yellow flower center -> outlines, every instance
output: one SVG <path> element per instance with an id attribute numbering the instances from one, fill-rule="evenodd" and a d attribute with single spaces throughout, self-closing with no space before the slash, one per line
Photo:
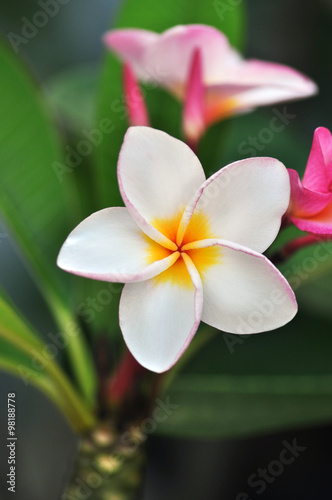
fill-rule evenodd
<path id="1" fill-rule="evenodd" d="M 221 258 L 221 254 L 220 247 L 216 246 L 212 247 L 195 249 L 185 249 L 188 244 L 198 241 L 217 237 L 212 233 L 210 223 L 208 217 L 202 212 L 194 213 L 190 221 L 180 244 L 177 244 L 177 237 L 179 226 L 183 214 L 183 210 L 171 218 L 155 219 L 152 221 L 152 225 L 171 241 L 174 242 L 180 255 L 176 262 L 168 269 L 154 278 L 155 282 L 159 284 L 164 283 L 169 283 L 186 288 L 193 288 L 193 284 L 185 263 L 182 257 L 183 253 L 187 254 L 193 262 L 200 275 L 201 279 L 204 280 L 204 276 L 210 267 L 220 262 Z M 147 237 L 148 245 L 148 262 L 149 264 L 167 257 L 175 252 L 154 241 Z"/>

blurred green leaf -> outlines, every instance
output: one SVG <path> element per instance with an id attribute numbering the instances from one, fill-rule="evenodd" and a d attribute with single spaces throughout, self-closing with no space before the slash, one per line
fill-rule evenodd
<path id="1" fill-rule="evenodd" d="M 0 360 L 0 370 L 19 378 L 26 386 L 30 384 L 51 400 L 67 419 L 69 424 L 77 431 L 85 431 L 88 427 L 85 423 L 81 424 L 77 418 L 77 414 L 67 402 L 57 385 L 44 371 L 36 369 L 31 359 L 19 350 L 8 344 L 0 338 L 0 347 L 1 351 Z"/>
<path id="2" fill-rule="evenodd" d="M 93 128 L 95 117 L 95 102 L 98 80 L 98 72 L 96 67 L 84 65 L 68 69 L 55 75 L 47 80 L 46 87 L 48 102 L 64 122 L 66 126 L 73 132 L 81 135 L 83 130 Z"/>
<path id="3" fill-rule="evenodd" d="M 219 332 L 213 340 L 196 354 L 166 390 L 161 399 L 166 402 L 168 396 L 170 404 L 179 405 L 165 421 L 158 423 L 157 433 L 193 437 L 231 437 L 257 435 L 298 427 L 332 422 L 332 336 L 329 322 L 319 321 L 315 318 L 301 313 L 288 325 L 274 332 L 250 336 L 237 336 Z"/>
<path id="4" fill-rule="evenodd" d="M 45 371 L 40 369 L 33 361 L 32 353 L 34 349 L 40 350 L 42 346 L 38 340 L 29 330 L 28 326 L 22 322 L 20 318 L 15 314 L 13 310 L 9 314 L 8 311 L 4 311 L 3 302 L 1 299 L 0 306 L 1 315 L 0 326 L 0 342 L 1 362 L 2 366 L 6 366 L 11 367 L 10 372 L 17 377 L 21 379 L 27 385 L 34 382 L 35 379 L 49 383 L 49 379 Z M 19 328 L 16 330 L 13 328 Z"/>
<path id="5" fill-rule="evenodd" d="M 260 156 L 276 158 L 283 163 L 288 168 L 296 169 L 302 176 L 307 160 L 311 145 L 306 139 L 298 134 L 299 118 L 295 111 L 295 104 L 291 102 L 286 105 L 274 105 L 265 107 L 246 114 L 235 116 L 229 120 L 232 126 L 228 129 L 224 147 L 224 159 L 225 164 L 249 157 L 255 157 Z M 283 123 L 280 117 L 283 113 L 284 108 L 288 114 L 293 117 Z"/>
<path id="6" fill-rule="evenodd" d="M 42 373 L 32 369 L 30 360 L 24 359 L 19 351 L 15 351 L 13 350 L 10 357 L 8 354 L 6 356 L 2 355 L 0 357 L 0 370 L 9 373 L 9 374 L 19 378 L 26 384 L 30 384 L 42 392 L 54 402 L 59 409 L 61 409 L 70 421 L 70 417 L 66 408 L 63 404 L 63 401 L 57 392 L 56 388 L 50 379 Z M 1 349 L 3 346 L 1 342 Z"/>
<path id="7" fill-rule="evenodd" d="M 56 175 L 55 165 L 63 165 L 60 145 L 39 91 L 23 64 L 6 45 L 0 42 L 0 92 L 1 96 L 0 109 L 0 168 L 1 172 L 0 195 L 0 207 L 1 215 L 10 231 L 14 234 L 44 296 L 61 328 L 62 333 L 67 340 L 68 349 L 74 372 L 81 389 L 88 399 L 92 400 L 95 390 L 95 377 L 91 357 L 68 306 L 65 296 L 65 290 L 61 278 L 66 275 L 56 267 L 56 258 L 61 245 L 72 227 L 77 208 L 75 190 L 68 172 L 62 176 Z M 77 332 L 72 333 L 74 326 Z"/>
<path id="8" fill-rule="evenodd" d="M 54 359 L 54 355 L 40 339 L 37 334 L 28 323 L 18 312 L 0 289 L 0 368 L 5 370 L 21 378 L 26 385 L 31 383 L 44 392 L 61 409 L 77 430 L 86 430 L 93 422 L 93 417 L 89 413 L 62 371 Z"/>
<path id="9" fill-rule="evenodd" d="M 8 226 L 14 233 L 33 267 L 51 281 L 53 286 L 59 287 L 59 276 L 54 276 L 56 269 L 55 260 L 61 245 L 71 227 L 70 221 L 75 210 L 75 196 L 71 192 L 72 204 L 66 198 L 69 177 L 64 177 L 60 183 L 53 166 L 55 161 L 62 162 L 60 146 L 47 112 L 42 102 L 42 97 L 36 85 L 19 59 L 4 45 L 0 43 L 0 69 L 1 73 L 0 88 L 1 93 L 0 114 L 0 167 L 1 171 L 0 198 L 1 213 Z"/>
<path id="10" fill-rule="evenodd" d="M 0 332 L 0 349 L 1 353 L 0 358 L 0 370 L 10 374 L 20 379 L 25 386 L 30 385 L 30 384 L 43 393 L 59 408 L 68 419 L 71 424 L 72 422 L 72 414 L 68 408 L 64 399 L 54 383 L 44 371 L 36 369 L 30 357 L 20 350 L 3 340 Z"/>
<path id="11" fill-rule="evenodd" d="M 1 289 L 0 290 L 0 337 L 26 352 L 31 352 L 35 349 L 39 350 L 43 345 L 41 341 L 24 320 L 20 316 Z"/>
<path id="12" fill-rule="evenodd" d="M 185 437 L 218 438 L 247 436 L 265 434 L 295 427 L 306 426 L 331 422 L 332 416 L 332 377 L 282 377 L 274 376 L 238 377 L 193 375 L 181 377 L 176 383 L 170 395 L 170 403 L 179 405 L 178 409 L 174 410 L 166 423 L 162 423 L 158 429 L 158 433 Z"/>
<path id="13" fill-rule="evenodd" d="M 240 48 L 243 42 L 245 33 L 244 28 L 244 1 L 235 6 L 225 10 L 221 7 L 226 3 L 216 0 L 212 1 L 208 4 L 203 2 L 191 2 L 188 0 L 170 0 L 167 2 L 157 3 L 153 0 L 142 0 L 139 4 L 133 0 L 125 0 L 122 4 L 117 27 L 129 28 L 142 28 L 158 32 L 161 32 L 176 25 L 187 24 L 204 24 L 215 26 L 226 34 L 233 46 Z"/>
<path id="14" fill-rule="evenodd" d="M 58 73 L 47 80 L 45 85 L 47 101 L 62 132 L 64 144 L 65 165 L 74 167 L 66 173 L 79 189 L 77 193 L 80 203 L 80 221 L 92 213 L 95 205 L 94 198 L 94 193 L 91 187 L 94 178 L 93 151 L 96 145 L 102 138 L 101 131 L 95 130 L 95 102 L 98 83 L 98 68 L 94 65 L 77 65 Z"/>
<path id="15" fill-rule="evenodd" d="M 314 314 L 330 319 L 332 318 L 331 298 L 332 282 L 332 241 L 322 241 L 320 244 L 313 245 L 299 251 L 290 259 L 279 267 L 295 291 L 300 308 L 307 310 Z"/>

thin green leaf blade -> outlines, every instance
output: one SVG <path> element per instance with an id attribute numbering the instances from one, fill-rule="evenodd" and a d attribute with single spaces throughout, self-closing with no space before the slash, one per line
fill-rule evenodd
<path id="1" fill-rule="evenodd" d="M 62 413 L 66 418 L 73 429 L 79 431 L 80 429 L 75 427 L 76 417 L 71 408 L 67 404 L 57 386 L 44 372 L 36 370 L 32 366 L 31 360 L 23 354 L 18 349 L 11 349 L 9 354 L 8 349 L 4 348 L 4 343 L 0 341 L 2 355 L 0 355 L 0 370 L 18 378 L 26 385 L 31 385 L 48 397 Z"/>
<path id="2" fill-rule="evenodd" d="M 54 359 L 45 353 L 45 346 L 29 323 L 19 313 L 14 306 L 0 289 L 0 348 L 2 359 L 2 366 L 17 376 L 21 377 L 25 384 L 32 383 L 48 395 L 64 412 L 66 416 L 71 418 L 71 423 L 80 430 L 88 428 L 93 424 L 93 417 L 87 409 Z"/>
<path id="3" fill-rule="evenodd" d="M 185 437 L 224 438 L 266 434 L 291 428 L 330 423 L 332 418 L 332 376 L 300 377 L 257 376 L 253 377 L 213 375 L 179 376 L 169 395 L 171 403 L 180 407 L 172 413 L 170 418 L 158 428 L 158 433 Z"/>
<path id="4" fill-rule="evenodd" d="M 0 337 L 25 352 L 33 353 L 34 349 L 39 350 L 44 346 L 38 336 L 19 314 L 14 305 L 9 300 L 0 288 Z"/>

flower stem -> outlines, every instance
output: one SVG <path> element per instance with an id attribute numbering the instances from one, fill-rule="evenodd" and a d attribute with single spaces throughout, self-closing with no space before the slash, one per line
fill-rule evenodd
<path id="1" fill-rule="evenodd" d="M 270 260 L 275 264 L 280 264 L 289 258 L 298 251 L 309 246 L 316 244 L 321 242 L 332 241 L 332 235 L 320 235 L 308 234 L 308 235 L 297 238 L 288 243 L 278 251 L 271 255 Z"/>
<path id="2" fill-rule="evenodd" d="M 126 347 L 125 350 L 124 355 L 110 381 L 106 388 L 106 397 L 109 402 L 118 406 L 129 396 L 137 382 L 147 371 L 144 367 L 139 364 Z"/>
<path id="3" fill-rule="evenodd" d="M 82 437 L 76 460 L 69 480 L 64 493 L 61 497 L 64 500 L 74 500 L 82 497 L 82 490 L 87 491 L 89 498 L 96 500 L 135 500 L 142 497 L 143 482 L 145 469 L 145 437 L 142 433 L 139 426 L 131 425 L 121 434 L 114 428 L 111 422 L 100 422 L 89 434 Z"/>

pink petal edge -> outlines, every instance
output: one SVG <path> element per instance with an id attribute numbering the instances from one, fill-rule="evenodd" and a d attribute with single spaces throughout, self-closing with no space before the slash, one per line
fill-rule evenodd
<path id="1" fill-rule="evenodd" d="M 290 217 L 295 217 L 296 219 L 307 218 L 317 214 L 323 210 L 328 205 L 332 199 L 332 193 L 324 192 L 319 192 L 308 189 L 304 186 L 299 177 L 298 172 L 293 169 L 287 169 L 290 178 L 291 188 L 290 204 L 286 214 Z"/>

